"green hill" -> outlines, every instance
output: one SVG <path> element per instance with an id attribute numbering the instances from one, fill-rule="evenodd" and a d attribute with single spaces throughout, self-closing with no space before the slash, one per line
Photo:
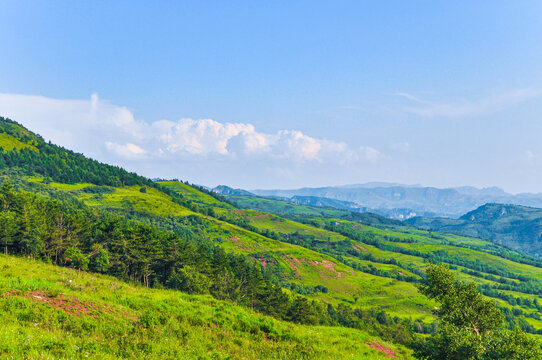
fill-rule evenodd
<path id="1" fill-rule="evenodd" d="M 121 282 L 112 277 L 87 273 L 45 264 L 38 261 L 0 255 L 0 315 L 2 322 L 0 329 L 0 353 L 2 358 L 141 359 L 148 358 L 177 359 L 382 359 L 391 354 L 398 359 L 410 359 L 406 350 L 357 330 L 333 327 L 298 325 L 279 321 L 224 301 L 218 301 L 209 296 L 193 296 L 170 290 L 151 289 L 138 285 Z"/>
<path id="2" fill-rule="evenodd" d="M 405 226 L 401 221 L 390 219 L 383 216 L 368 212 L 361 213 L 332 207 L 326 207 L 305 205 L 289 201 L 284 200 L 260 197 L 253 195 L 227 195 L 226 198 L 242 208 L 271 213 L 292 219 L 302 221 L 308 216 L 326 217 L 333 218 L 339 218 L 353 220 L 369 224 L 376 225 Z"/>
<path id="3" fill-rule="evenodd" d="M 405 221 L 412 225 L 427 229 L 431 228 L 435 230 L 454 233 L 487 239 L 534 256 L 542 257 L 542 209 L 506 204 L 486 204 L 462 216 L 458 219 L 438 218 L 425 218 L 417 217 Z"/>
<path id="4" fill-rule="evenodd" d="M 434 331 L 434 302 L 418 293 L 417 284 L 425 278 L 424 270 L 427 262 L 447 263 L 463 280 L 474 281 L 482 293 L 496 302 L 505 315 L 507 327 L 523 329 L 535 337 L 542 335 L 541 305 L 539 301 L 542 291 L 542 262 L 488 241 L 416 229 L 375 215 L 301 205 L 244 195 L 220 196 L 203 188 L 176 181 L 154 182 L 119 168 L 100 163 L 51 144 L 11 121 L 0 120 L 11 140 L 35 147 L 13 147 L 0 153 L 0 181 L 6 181 L 0 190 L 0 242 L 6 253 L 47 261 L 58 265 L 110 275 L 133 284 L 144 284 L 133 288 L 184 296 L 175 290 L 205 296 L 189 298 L 197 303 L 213 297 L 240 311 L 268 315 L 285 326 L 306 326 L 307 332 L 322 328 L 334 334 L 356 334 L 379 337 L 382 341 L 408 345 L 411 339 Z M 232 349 L 216 357 L 253 357 L 254 353 L 237 353 Z M 331 352 L 314 355 L 326 358 L 338 356 Z M 257 343 L 246 345 L 247 351 L 256 347 Z M 131 343 L 127 347 L 133 351 L 137 344 Z M 21 258 L 14 261 L 34 263 Z M 302 358 L 301 352 L 292 357 Z M 267 353 L 262 358 L 273 357 Z"/>

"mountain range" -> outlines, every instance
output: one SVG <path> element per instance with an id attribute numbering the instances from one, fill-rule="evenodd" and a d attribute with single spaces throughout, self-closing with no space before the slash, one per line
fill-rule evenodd
<path id="1" fill-rule="evenodd" d="M 277 196 L 282 198 L 291 199 L 296 196 L 325 198 L 347 202 L 362 209 L 403 220 L 416 216 L 433 217 L 443 217 L 456 218 L 487 203 L 500 203 L 520 205 L 534 207 L 542 207 L 542 194 L 534 194 L 530 193 L 514 194 L 507 193 L 500 188 L 494 187 L 480 189 L 468 186 L 452 188 L 444 188 L 426 187 L 418 185 L 404 185 L 393 183 L 368 183 L 365 184 L 284 190 L 266 190 L 258 189 L 249 191 L 254 194 L 261 196 Z"/>
<path id="2" fill-rule="evenodd" d="M 502 244 L 537 257 L 542 257 L 542 209 L 508 204 L 501 204 L 489 203 L 465 214 L 458 219 L 413 217 L 404 222 L 425 229 L 429 229 L 491 240 L 496 243 Z"/>

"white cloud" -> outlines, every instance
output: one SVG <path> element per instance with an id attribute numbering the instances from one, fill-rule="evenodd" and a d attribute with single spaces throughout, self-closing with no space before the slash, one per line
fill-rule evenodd
<path id="1" fill-rule="evenodd" d="M 112 152 L 124 158 L 137 158 L 147 153 L 146 151 L 137 145 L 131 143 L 127 143 L 122 145 L 112 142 L 107 141 L 105 144 L 107 148 Z"/>
<path id="2" fill-rule="evenodd" d="M 235 123 L 227 123 L 223 124 L 210 119 L 182 119 L 176 122 L 164 120 L 153 124 L 157 132 L 157 137 L 165 146 L 167 150 L 172 153 L 184 152 L 192 154 L 210 154 L 215 153 L 223 155 L 229 155 L 228 144 L 231 139 L 239 136 L 243 139 L 244 149 L 246 153 L 257 152 L 268 147 L 268 135 L 257 133 L 253 125 L 249 124 Z"/>
<path id="3" fill-rule="evenodd" d="M 371 147 L 361 147 L 360 150 L 363 155 L 364 159 L 371 162 L 375 162 L 382 159 L 386 159 L 388 157 L 384 155 L 379 151 Z"/>
<path id="4" fill-rule="evenodd" d="M 388 158 L 375 149 L 367 146 L 352 148 L 345 143 L 312 137 L 298 130 L 280 130 L 275 133 L 259 132 L 251 123 L 221 123 L 211 119 L 158 120 L 151 123 L 135 119 L 131 111 L 125 107 L 113 105 L 94 94 L 88 100 L 69 100 L 14 94 L 0 94 L 0 115 L 9 117 L 41 135 L 48 140 L 99 160 L 122 165 L 137 162 L 133 167 L 138 170 L 142 163 L 154 167 L 158 164 L 173 164 L 218 161 L 228 164 L 256 164 L 260 166 L 291 167 L 294 174 L 300 169 L 298 164 L 313 164 L 303 170 L 310 171 L 311 166 L 330 164 L 348 165 L 354 163 L 372 163 Z"/>
<path id="5" fill-rule="evenodd" d="M 306 135 L 299 131 L 291 130 L 281 130 L 275 137 L 275 148 L 278 154 L 284 157 L 290 157 L 299 160 L 319 160 L 319 156 L 322 149 L 323 142 Z"/>
<path id="6" fill-rule="evenodd" d="M 403 107 L 403 111 L 424 117 L 430 117 L 428 118 L 438 117 L 457 118 L 471 116 L 484 115 L 491 114 L 510 107 L 514 106 L 531 99 L 536 98 L 542 95 L 542 91 L 535 89 L 521 89 L 490 96 L 474 101 L 465 101 L 445 103 L 439 103 L 426 101 L 408 93 L 400 92 L 396 95 L 406 98 L 411 101 L 415 102 L 420 105 Z"/>

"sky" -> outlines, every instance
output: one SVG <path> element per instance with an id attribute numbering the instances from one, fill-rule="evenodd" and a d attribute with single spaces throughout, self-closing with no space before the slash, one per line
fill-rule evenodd
<path id="1" fill-rule="evenodd" d="M 9 117 L 49 140 L 98 160 L 117 165 L 152 178 L 175 178 L 210 186 L 224 184 L 247 189 L 337 185 L 381 181 L 442 187 L 469 185 L 479 187 L 498 186 L 512 193 L 542 191 L 542 1 L 177 1 L 0 1 L 0 115 Z"/>

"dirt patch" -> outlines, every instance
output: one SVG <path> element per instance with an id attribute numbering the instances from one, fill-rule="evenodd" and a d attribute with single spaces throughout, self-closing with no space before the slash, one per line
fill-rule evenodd
<path id="1" fill-rule="evenodd" d="M 232 236 L 228 238 L 228 240 L 234 243 L 236 247 L 243 250 L 248 251 L 252 250 L 252 246 L 243 242 L 239 237 L 235 236 Z"/>
<path id="2" fill-rule="evenodd" d="M 333 262 L 326 260 L 320 261 L 300 259 L 304 262 L 314 266 L 320 266 L 326 269 L 327 271 L 320 272 L 320 276 L 325 279 L 329 279 L 330 277 L 335 278 L 341 278 L 345 275 L 334 268 L 337 264 Z M 351 271 L 349 271 L 351 276 L 355 274 Z M 333 275 L 329 276 L 329 273 L 335 274 Z"/>
<path id="3" fill-rule="evenodd" d="M 72 314 L 80 316 L 89 316 L 95 318 L 100 314 L 105 312 L 112 313 L 112 309 L 106 306 L 102 306 L 88 302 L 83 302 L 73 297 L 66 297 L 62 295 L 53 295 L 43 291 L 36 291 L 24 292 L 17 290 L 12 290 L 4 294 L 5 297 L 16 296 L 21 296 L 30 299 L 35 302 L 47 304 L 63 311 L 68 314 Z"/>
<path id="4" fill-rule="evenodd" d="M 265 269 L 267 266 L 267 260 L 265 258 L 262 258 L 258 259 L 260 262 L 261 266 Z"/>
<path id="5" fill-rule="evenodd" d="M 386 357 L 391 358 L 396 358 L 396 356 L 394 352 L 390 348 L 383 345 L 377 342 L 373 342 L 371 343 L 366 343 L 366 345 L 372 348 L 385 354 Z"/>
<path id="6" fill-rule="evenodd" d="M 336 278 L 342 278 L 343 276 L 343 274 L 335 269 L 336 264 L 330 261 L 326 260 L 325 260 L 320 263 L 321 267 L 322 266 L 326 269 L 332 272 L 334 272 L 337 274 L 333 277 Z M 323 273 L 322 276 L 323 277 L 324 277 Z"/>
<path id="7" fill-rule="evenodd" d="M 303 263 L 311 265 L 317 267 L 323 267 L 325 270 L 320 269 L 320 276 L 325 279 L 334 278 L 342 278 L 345 274 L 342 273 L 335 268 L 337 264 L 331 261 L 327 260 L 318 261 L 314 260 L 307 260 L 304 258 L 294 258 L 285 256 L 285 259 L 288 263 L 290 268 L 298 275 L 299 266 Z M 353 271 L 348 270 L 351 276 L 355 275 Z"/>
<path id="8" fill-rule="evenodd" d="M 356 250 L 361 253 L 362 252 L 368 253 L 367 249 L 364 246 L 360 245 L 353 244 L 352 247 Z"/>
<path id="9" fill-rule="evenodd" d="M 298 268 L 299 270 L 300 263 L 299 259 L 295 258 L 290 258 L 285 256 L 285 260 L 286 260 L 289 266 L 294 272 L 297 276 L 299 273 Z"/>

